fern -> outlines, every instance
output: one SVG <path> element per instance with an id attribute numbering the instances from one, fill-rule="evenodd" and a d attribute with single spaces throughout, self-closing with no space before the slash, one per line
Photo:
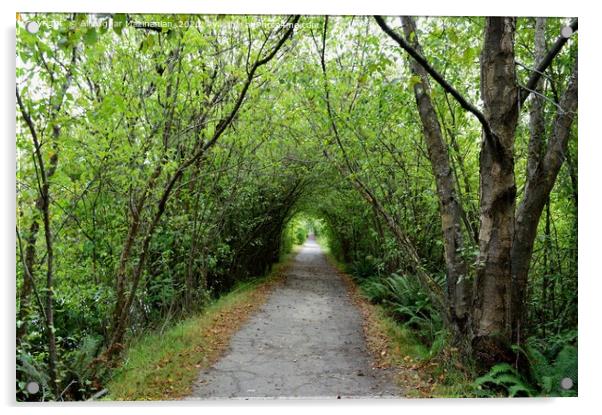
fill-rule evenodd
<path id="1" fill-rule="evenodd" d="M 497 376 L 503 373 L 512 372 L 514 371 L 514 368 L 510 365 L 506 363 L 502 363 L 496 365 L 492 367 L 488 373 L 480 378 L 477 379 L 476 382 L 479 383 L 481 378 L 484 382 L 484 380 L 489 378 L 493 379 Z"/>
<path id="2" fill-rule="evenodd" d="M 371 302 L 376 303 L 380 303 L 387 298 L 388 290 L 386 286 L 378 280 L 374 279 L 370 279 L 363 283 L 361 286 L 363 292 Z"/>
<path id="3" fill-rule="evenodd" d="M 520 392 L 521 396 L 532 396 L 532 392 L 531 389 L 526 388 L 522 383 L 520 384 L 515 384 L 509 387 L 508 390 L 508 395 L 511 397 L 518 397 Z"/>
<path id="4" fill-rule="evenodd" d="M 435 335 L 434 340 L 429 350 L 429 357 L 433 357 L 439 354 L 443 350 L 447 343 L 447 339 L 448 333 L 446 330 L 439 330 Z"/>
<path id="5" fill-rule="evenodd" d="M 494 365 L 487 374 L 476 379 L 474 382 L 476 387 L 486 387 L 491 386 L 500 388 L 506 392 L 508 396 L 514 397 L 517 396 L 534 396 L 535 392 L 531 386 L 527 383 L 515 369 L 514 367 L 506 363 L 499 363 L 501 364 Z"/>
<path id="6" fill-rule="evenodd" d="M 20 385 L 23 393 L 29 395 L 25 387 L 26 383 L 31 382 L 37 382 L 43 395 L 45 396 L 50 393 L 49 382 L 49 377 L 47 374 L 47 370 L 43 364 L 36 361 L 30 354 L 25 353 L 18 355 L 16 369 L 23 374 L 23 379 L 27 379 L 25 385 Z"/>
<path id="7" fill-rule="evenodd" d="M 540 389 L 542 394 L 548 396 L 576 396 L 577 392 L 578 362 L 577 347 L 570 345 L 564 345 L 554 359 L 550 359 L 536 347 L 532 343 L 526 346 L 526 354 L 529 359 L 532 377 Z M 561 383 L 564 378 L 570 378 L 573 382 L 573 386 L 570 390 L 566 390 L 561 387 Z"/>
<path id="8" fill-rule="evenodd" d="M 70 369 L 76 377 L 80 384 L 83 384 L 85 380 L 89 378 L 90 374 L 91 374 L 89 365 L 96 356 L 101 343 L 100 337 L 86 336 L 82 341 L 80 346 L 70 357 L 68 365 Z"/>
<path id="9" fill-rule="evenodd" d="M 549 377 L 550 377 L 551 394 L 555 396 L 577 396 L 578 363 L 577 348 L 567 344 L 558 354 L 554 362 L 551 366 Z M 573 383 L 573 387 L 567 391 L 561 387 L 561 383 L 564 378 L 570 378 Z"/>
<path id="10" fill-rule="evenodd" d="M 102 337 L 98 336 L 87 335 L 81 340 L 77 348 L 64 354 L 63 362 L 65 369 L 62 379 L 62 383 L 67 386 L 64 393 L 77 399 L 84 399 L 90 395 L 93 377 L 98 376 L 100 372 L 94 373 L 91 363 L 97 355 L 101 346 Z"/>
<path id="11" fill-rule="evenodd" d="M 432 305 L 429 296 L 425 294 L 416 277 L 409 275 L 400 275 L 393 273 L 387 278 L 375 277 L 364 280 L 361 284 L 362 292 L 374 303 L 383 304 L 394 318 L 415 330 L 422 341 L 434 350 L 440 350 L 440 345 L 435 346 L 437 333 L 441 331 L 443 324 L 441 318 Z M 435 277 L 438 282 L 444 282 L 439 275 Z"/>

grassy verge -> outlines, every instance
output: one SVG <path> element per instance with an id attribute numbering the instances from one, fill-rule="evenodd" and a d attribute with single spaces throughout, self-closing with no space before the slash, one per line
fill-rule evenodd
<path id="1" fill-rule="evenodd" d="M 341 277 L 345 283 L 351 298 L 362 314 L 364 323 L 363 329 L 368 348 L 372 355 L 375 367 L 394 369 L 396 381 L 402 389 L 406 397 L 422 398 L 427 397 L 468 397 L 475 396 L 475 389 L 473 385 L 473 376 L 470 370 L 461 364 L 457 355 L 458 350 L 448 346 L 444 347 L 437 355 L 432 356 L 428 347 L 421 343 L 416 333 L 411 329 L 399 323 L 389 316 L 385 308 L 380 305 L 370 303 L 359 287 L 347 273 L 343 272 L 344 266 L 327 253 L 328 258 L 338 270 Z"/>
<path id="2" fill-rule="evenodd" d="M 208 367 L 216 361 L 227 347 L 231 337 L 264 302 L 273 286 L 282 280 L 286 268 L 295 250 L 276 265 L 268 276 L 242 283 L 207 307 L 203 312 L 180 322 L 161 333 L 156 332 L 143 336 L 132 342 L 125 354 L 123 365 L 115 371 L 107 386 L 109 392 L 104 400 L 171 400 L 180 398 L 190 394 L 192 386 L 198 375 L 199 370 Z"/>

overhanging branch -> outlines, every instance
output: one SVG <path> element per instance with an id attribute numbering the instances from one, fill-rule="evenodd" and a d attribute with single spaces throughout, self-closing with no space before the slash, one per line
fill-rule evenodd
<path id="1" fill-rule="evenodd" d="M 486 136 L 493 139 L 493 135 L 487 119 L 482 112 L 470 103 L 431 66 L 424 57 L 413 48 L 406 40 L 387 25 L 382 16 L 374 16 L 375 20 L 384 32 L 390 37 L 422 66 L 432 78 L 462 106 L 466 110 L 472 113 L 478 119 L 482 126 Z"/>

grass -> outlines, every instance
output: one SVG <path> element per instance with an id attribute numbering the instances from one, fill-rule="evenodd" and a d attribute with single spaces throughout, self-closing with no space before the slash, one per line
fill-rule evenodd
<path id="1" fill-rule="evenodd" d="M 181 398 L 189 394 L 200 370 L 213 364 L 227 347 L 231 336 L 240 328 L 253 312 L 257 310 L 265 301 L 272 287 L 282 279 L 284 269 L 295 250 L 276 265 L 268 276 L 237 285 L 232 291 L 222 296 L 209 306 L 201 313 L 180 322 L 162 332 L 151 332 L 133 341 L 126 351 L 122 366 L 115 370 L 112 378 L 107 384 L 108 394 L 104 400 L 171 400 Z"/>

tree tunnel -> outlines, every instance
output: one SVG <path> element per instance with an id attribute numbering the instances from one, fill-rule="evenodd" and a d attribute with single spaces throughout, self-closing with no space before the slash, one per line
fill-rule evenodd
<path id="1" fill-rule="evenodd" d="M 95 361 L 109 362 L 118 357 L 129 335 L 205 308 L 211 300 L 247 280 L 262 275 L 310 233 L 382 302 L 411 300 L 417 324 L 423 324 L 431 345 L 437 331 L 449 333 L 452 345 L 486 369 L 499 362 L 524 362 L 512 346 L 553 333 L 577 333 L 577 93 L 578 87 L 576 19 L 493 17 L 390 18 L 362 16 L 163 16 L 178 29 L 153 30 L 140 23 L 99 30 L 83 23 L 102 21 L 151 22 L 151 15 L 35 14 L 26 17 L 41 24 L 36 34 L 17 22 L 17 350 L 30 363 L 34 355 L 46 369 L 49 396 L 59 397 L 63 385 L 58 375 L 73 356 L 74 345 L 95 344 Z"/>

